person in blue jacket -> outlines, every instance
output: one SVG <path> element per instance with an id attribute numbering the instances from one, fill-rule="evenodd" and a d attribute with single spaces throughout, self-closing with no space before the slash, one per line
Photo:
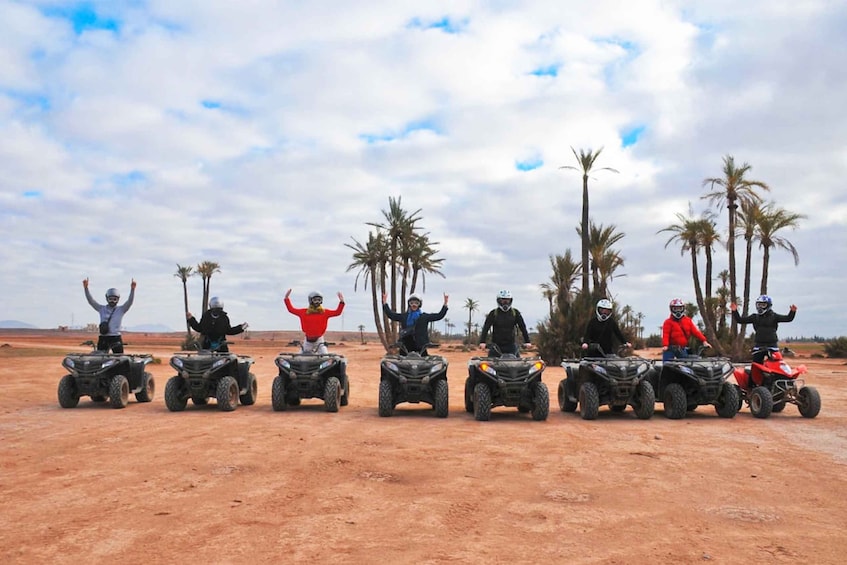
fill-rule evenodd
<path id="1" fill-rule="evenodd" d="M 400 313 L 392 311 L 387 302 L 387 293 L 382 293 L 383 313 L 391 320 L 400 323 L 399 340 L 407 352 L 416 351 L 426 356 L 426 345 L 430 343 L 428 329 L 430 323 L 444 318 L 448 309 L 448 293 L 443 295 L 444 299 L 443 304 L 439 312 L 435 313 L 426 313 L 421 310 L 422 300 L 418 294 L 411 294 L 407 300 L 407 311 Z"/>

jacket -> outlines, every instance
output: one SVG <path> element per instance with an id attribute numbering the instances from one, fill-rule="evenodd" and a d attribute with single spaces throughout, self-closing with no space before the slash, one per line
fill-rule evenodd
<path id="1" fill-rule="evenodd" d="M 684 316 L 678 320 L 670 315 L 663 324 L 662 341 L 663 347 L 677 346 L 680 347 L 687 347 L 690 336 L 693 335 L 703 342 L 708 341 L 703 334 L 696 326 L 690 317 Z"/>
<path id="2" fill-rule="evenodd" d="M 626 338 L 622 333 L 615 319 L 610 317 L 604 321 L 600 321 L 596 316 L 593 316 L 587 325 L 583 339 L 583 342 L 588 344 L 595 343 L 599 344 L 605 354 L 609 354 L 614 353 L 614 345 L 613 338 L 616 338 L 621 345 L 627 342 Z"/>
<path id="3" fill-rule="evenodd" d="M 409 344 L 413 350 L 420 351 L 429 341 L 428 327 L 430 322 L 437 321 L 443 319 L 447 313 L 448 307 L 444 304 L 438 313 L 429 313 L 421 312 L 413 327 L 406 336 L 400 335 L 409 350 Z M 398 313 L 391 310 L 387 303 L 383 303 L 383 313 L 390 319 L 401 323 L 401 331 L 407 327 L 407 319 L 409 311 Z"/>
<path id="4" fill-rule="evenodd" d="M 771 308 L 763 314 L 754 313 L 747 316 L 742 316 L 736 311 L 732 312 L 733 318 L 737 323 L 748 324 L 752 324 L 755 334 L 754 345 L 758 347 L 778 347 L 778 341 L 777 330 L 779 322 L 791 322 L 796 315 L 796 311 L 792 310 L 786 315 L 776 314 Z"/>
<path id="5" fill-rule="evenodd" d="M 307 341 L 314 341 L 324 335 L 327 329 L 329 318 L 339 316 L 343 311 L 345 304 L 344 302 L 339 302 L 338 308 L 333 310 L 321 308 L 320 311 L 311 311 L 307 308 L 294 308 L 289 298 L 285 297 L 284 302 L 289 312 L 297 316 L 300 320 L 301 328 L 306 337 Z"/>
<path id="6" fill-rule="evenodd" d="M 499 347 L 509 347 L 515 345 L 515 331 L 516 327 L 520 331 L 523 338 L 523 343 L 530 343 L 530 338 L 524 320 L 520 312 L 515 308 L 510 308 L 507 312 L 498 307 L 490 311 L 486 317 L 480 335 L 480 343 L 487 343 L 487 338 L 489 330 L 492 332 L 491 341 Z"/>

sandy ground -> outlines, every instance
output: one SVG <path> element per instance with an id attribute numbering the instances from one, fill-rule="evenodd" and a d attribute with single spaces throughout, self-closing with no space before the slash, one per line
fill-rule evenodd
<path id="1" fill-rule="evenodd" d="M 660 403 L 652 420 L 638 420 L 631 410 L 615 415 L 604 407 L 595 422 L 558 411 L 555 390 L 565 371 L 550 366 L 543 375 L 552 395 L 549 420 L 538 423 L 512 409 L 496 408 L 490 422 L 477 422 L 464 411 L 462 389 L 469 352 L 449 351 L 450 415 L 437 420 L 428 405 L 400 405 L 391 419 L 377 416 L 379 346 L 342 343 L 334 348 L 349 358 L 350 404 L 333 415 L 317 399 L 285 412 L 273 412 L 270 399 L 276 353 L 293 350 L 282 341 L 236 340 L 231 349 L 254 357 L 259 386 L 258 403 L 224 414 L 212 403 L 171 414 L 162 401 L 165 383 L 174 371 L 167 365 L 178 338 L 129 335 L 127 353 L 152 353 L 163 362 L 150 366 L 158 387 L 153 402 L 116 410 L 84 397 L 76 409 L 59 408 L 56 391 L 64 352 L 81 351 L 79 334 L 3 332 L 0 340 L 0 563 L 273 563 L 288 562 L 381 563 L 843 563 L 847 548 L 847 480 L 847 369 L 843 360 L 791 359 L 810 366 L 807 382 L 820 390 L 824 406 L 817 419 L 803 419 L 793 405 L 765 420 L 754 419 L 746 408 L 733 420 L 720 419 L 711 407 L 701 407 L 684 420 L 666 420 Z"/>

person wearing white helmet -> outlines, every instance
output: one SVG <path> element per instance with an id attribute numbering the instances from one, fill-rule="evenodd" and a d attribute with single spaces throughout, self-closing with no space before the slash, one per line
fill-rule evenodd
<path id="1" fill-rule="evenodd" d="M 111 351 L 117 354 L 123 353 L 124 349 L 120 330 L 122 323 L 123 317 L 133 304 L 136 281 L 132 279 L 130 295 L 123 304 L 119 305 L 120 293 L 117 288 L 109 288 L 105 293 L 107 304 L 103 305 L 95 301 L 89 290 L 89 278 L 82 280 L 86 298 L 88 302 L 99 314 L 100 319 L 99 326 L 99 336 L 96 350 L 107 352 Z"/>
<path id="2" fill-rule="evenodd" d="M 601 299 L 596 303 L 595 314 L 589 321 L 583 336 L 581 346 L 586 355 L 605 354 L 614 353 L 614 338 L 621 344 L 629 348 L 632 344 L 627 341 L 613 316 L 613 305 L 609 299 Z"/>
<path id="3" fill-rule="evenodd" d="M 324 337 L 328 324 L 329 318 L 341 315 L 345 305 L 344 298 L 340 290 L 337 294 L 339 302 L 337 309 L 328 310 L 322 306 L 323 296 L 319 291 L 311 291 L 308 296 L 309 304 L 307 308 L 294 308 L 290 299 L 291 291 L 290 287 L 285 294 L 284 302 L 288 311 L 298 317 L 300 321 L 301 329 L 304 333 L 304 340 L 301 344 L 301 353 L 313 353 L 324 355 L 328 353 Z"/>
<path id="4" fill-rule="evenodd" d="M 789 309 L 789 313 L 784 315 L 776 314 L 772 308 L 773 301 L 769 295 L 760 295 L 755 301 L 756 312 L 746 316 L 741 316 L 738 312 L 737 304 L 733 302 L 730 306 L 733 318 L 738 324 L 752 324 L 755 334 L 754 345 L 752 349 L 752 362 L 762 363 L 769 349 L 778 348 L 778 339 L 777 330 L 779 322 L 791 322 L 796 316 L 797 306 L 792 304 Z"/>
<path id="5" fill-rule="evenodd" d="M 426 313 L 422 311 L 422 299 L 419 295 L 412 293 L 407 300 L 407 311 L 399 313 L 393 311 L 387 303 L 387 293 L 382 293 L 383 312 L 389 319 L 400 323 L 399 340 L 407 352 L 417 351 L 423 356 L 427 355 L 426 347 L 430 342 L 428 330 L 430 323 L 444 318 L 447 312 L 449 295 L 444 292 L 442 308 L 436 313 Z"/>
<path id="6" fill-rule="evenodd" d="M 186 316 L 192 329 L 202 334 L 201 349 L 224 353 L 229 352 L 226 336 L 240 334 L 248 328 L 247 322 L 234 326 L 231 325 L 228 315 L 224 310 L 224 302 L 218 297 L 212 297 L 209 301 L 209 307 L 198 322 L 191 312 L 187 312 Z"/>
<path id="7" fill-rule="evenodd" d="M 701 341 L 704 347 L 711 347 L 703 333 L 698 329 L 691 318 L 685 315 L 685 305 L 680 298 L 673 298 L 668 305 L 671 315 L 663 322 L 662 339 L 663 344 L 662 351 L 662 360 L 667 361 L 677 358 L 688 358 L 688 344 L 692 335 Z"/>
<path id="8" fill-rule="evenodd" d="M 501 354 L 510 354 L 519 355 L 519 348 L 515 338 L 516 330 L 520 332 L 525 349 L 531 347 L 530 339 L 525 322 L 519 310 L 513 307 L 513 297 L 510 290 L 500 290 L 496 296 L 497 307 L 489 312 L 486 317 L 481 331 L 479 349 L 488 347 L 488 357 L 497 356 L 496 350 L 492 346 L 496 345 Z M 489 330 L 491 330 L 491 345 L 487 341 Z"/>

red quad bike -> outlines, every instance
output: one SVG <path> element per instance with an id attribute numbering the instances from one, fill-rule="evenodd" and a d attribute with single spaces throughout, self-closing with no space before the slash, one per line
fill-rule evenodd
<path id="1" fill-rule="evenodd" d="M 806 418 L 815 418 L 821 410 L 821 400 L 819 392 L 813 387 L 805 385 L 804 380 L 798 377 L 808 371 L 804 364 L 793 369 L 784 361 L 782 352 L 777 348 L 768 348 L 767 355 L 762 363 L 753 363 L 749 366 L 740 366 L 735 368 L 734 375 L 740 391 L 739 408 L 746 400 L 754 417 L 766 418 L 773 412 L 781 412 L 787 403 L 796 404 L 801 415 Z"/>

